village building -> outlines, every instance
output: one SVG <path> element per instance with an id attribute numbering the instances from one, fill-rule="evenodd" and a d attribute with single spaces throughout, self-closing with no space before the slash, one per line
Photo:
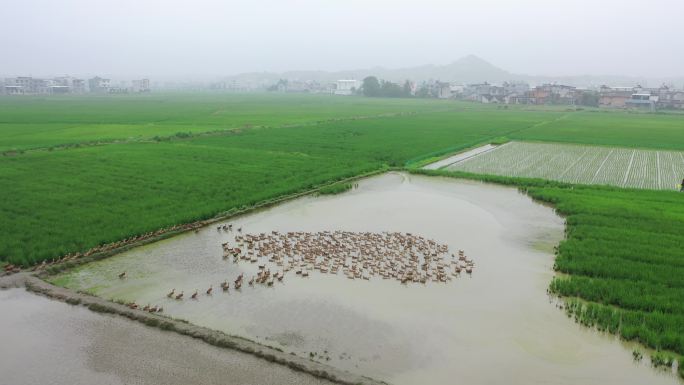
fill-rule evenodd
<path id="1" fill-rule="evenodd" d="M 35 94 L 46 93 L 46 91 L 44 80 L 31 77 L 16 77 L 14 78 L 6 78 L 4 88 L 6 94 L 11 95 L 31 95 Z"/>
<path id="2" fill-rule="evenodd" d="M 655 111 L 659 98 L 657 95 L 653 95 L 647 92 L 643 92 L 639 93 L 635 93 L 631 95 L 631 98 L 626 101 L 626 106 L 636 108 L 647 108 L 653 111 Z"/>
<path id="3" fill-rule="evenodd" d="M 451 98 L 452 93 L 451 92 L 451 88 L 449 83 L 447 82 L 445 82 L 437 81 L 433 83 L 433 88 L 435 97 L 441 99 L 447 99 Z"/>
<path id="4" fill-rule="evenodd" d="M 146 79 L 137 79 L 132 81 L 132 84 L 131 91 L 135 93 L 141 93 L 150 92 L 150 84 L 149 79 L 144 78 Z"/>
<path id="5" fill-rule="evenodd" d="M 360 83 L 358 80 L 350 79 L 345 79 L 341 80 L 337 80 L 334 85 L 332 92 L 335 95 L 346 95 L 344 96 L 353 95 L 360 87 Z"/>
<path id="6" fill-rule="evenodd" d="M 609 87 L 604 85 L 599 88 L 599 107 L 625 108 L 626 103 L 631 97 L 634 92 L 634 87 Z"/>
<path id="7" fill-rule="evenodd" d="M 94 93 L 108 93 L 111 86 L 110 79 L 105 79 L 97 76 L 88 80 L 89 92 Z"/>

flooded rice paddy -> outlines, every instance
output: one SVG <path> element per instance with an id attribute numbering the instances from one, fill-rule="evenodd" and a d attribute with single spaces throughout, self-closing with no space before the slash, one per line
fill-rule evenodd
<path id="1" fill-rule="evenodd" d="M 165 332 L 117 317 L 93 313 L 85 308 L 72 306 L 29 293 L 22 289 L 0 290 L 0 357 L 0 383 L 16 385 L 31 384 L 98 384 L 103 385 L 144 384 L 177 385 L 198 384 L 327 384 L 329 383 L 276 364 L 271 364 L 248 354 L 217 348 L 171 332 Z"/>
<path id="2" fill-rule="evenodd" d="M 612 337 L 579 327 L 552 303 L 545 292 L 553 275 L 553 248 L 563 236 L 563 222 L 552 209 L 536 203 L 511 188 L 464 181 L 391 173 L 361 181 L 357 189 L 337 196 L 306 197 L 226 222 L 246 233 L 347 231 L 380 233 L 387 232 L 411 233 L 449 246 L 451 253 L 463 248 L 477 264 L 472 275 L 462 274 L 445 283 L 405 284 L 391 278 L 350 279 L 343 274 L 323 274 L 314 270 L 305 279 L 291 271 L 272 286 L 256 285 L 204 294 L 211 285 L 216 289 L 225 279 L 232 283 L 241 273 L 247 278 L 257 274 L 259 264 L 223 258 L 222 243 L 234 241 L 236 233 L 210 227 L 139 248 L 56 277 L 55 282 L 75 289 L 86 290 L 105 298 L 164 307 L 165 314 L 256 341 L 358 373 L 397 384 L 442 384 L 456 381 L 471 384 L 506 383 L 603 384 L 662 384 L 679 382 L 674 376 L 650 369 L 645 363 L 633 363 L 630 348 Z M 166 298 L 170 289 L 188 294 L 199 291 L 198 300 Z M 117 277 L 124 271 L 128 272 L 125 280 Z"/>

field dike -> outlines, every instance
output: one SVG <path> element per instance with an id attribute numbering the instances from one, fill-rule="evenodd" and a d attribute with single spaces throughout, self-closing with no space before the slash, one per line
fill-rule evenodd
<path id="1" fill-rule="evenodd" d="M 145 325 L 191 337 L 217 347 L 231 349 L 256 356 L 270 362 L 286 366 L 293 370 L 310 374 L 316 377 L 340 384 L 350 384 L 378 385 L 386 383 L 338 369 L 331 366 L 288 353 L 242 338 L 225 334 L 221 332 L 190 324 L 185 321 L 174 319 L 140 310 L 132 309 L 125 305 L 111 302 L 98 297 L 76 292 L 47 283 L 33 274 L 24 272 L 16 274 L 0 277 L 0 288 L 25 287 L 28 291 L 76 306 L 83 306 L 94 312 L 110 314 L 127 318 Z"/>

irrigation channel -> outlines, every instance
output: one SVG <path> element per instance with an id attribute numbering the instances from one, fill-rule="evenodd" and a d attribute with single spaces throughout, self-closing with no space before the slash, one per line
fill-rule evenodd
<path id="1" fill-rule="evenodd" d="M 634 363 L 630 346 L 610 336 L 577 326 L 545 292 L 553 275 L 553 248 L 563 236 L 563 220 L 550 208 L 536 203 L 513 188 L 449 179 L 390 173 L 362 180 L 354 190 L 335 196 L 304 197 L 219 224 L 232 224 L 232 230 L 217 229 L 217 225 L 137 248 L 54 277 L 53 282 L 113 300 L 163 307 L 165 314 L 205 327 L 240 336 L 339 368 L 396 384 L 441 384 L 456 381 L 472 384 L 506 383 L 605 384 L 671 384 L 680 381 L 673 375 L 651 369 L 646 361 Z M 261 262 L 224 257 L 223 243 L 234 243 L 238 234 L 266 234 L 296 232 L 307 234 L 338 230 L 356 234 L 408 233 L 449 247 L 449 254 L 462 249 L 476 263 L 472 274 L 451 275 L 448 281 L 406 282 L 374 275 L 364 279 L 350 279 L 349 274 L 311 270 L 306 278 L 291 269 L 282 281 L 275 280 L 272 285 L 244 283 L 238 291 L 232 283 L 243 273 L 243 283 L 259 273 Z M 166 297 L 171 290 L 186 293 L 182 300 Z M 224 280 L 230 283 L 229 291 L 219 289 Z M 197 290 L 196 300 L 188 297 Z"/>

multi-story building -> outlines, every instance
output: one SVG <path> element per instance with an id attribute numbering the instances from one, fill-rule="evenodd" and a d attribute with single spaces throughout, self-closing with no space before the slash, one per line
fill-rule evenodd
<path id="1" fill-rule="evenodd" d="M 80 94 L 85 92 L 85 81 L 82 79 L 78 79 L 73 77 L 67 76 L 62 77 L 58 77 L 48 80 L 48 94 L 58 94 L 73 93 Z"/>
<path id="2" fill-rule="evenodd" d="M 13 95 L 22 95 L 45 94 L 49 93 L 48 83 L 46 80 L 30 77 L 16 77 L 14 78 L 9 78 L 5 79 L 5 93 Z"/>
<path id="3" fill-rule="evenodd" d="M 658 103 L 659 99 L 658 95 L 653 95 L 647 92 L 641 92 L 639 93 L 635 93 L 631 95 L 631 98 L 626 101 L 626 106 L 636 108 L 647 108 L 653 111 L 655 110 Z"/>
<path id="4" fill-rule="evenodd" d="M 150 84 L 149 79 L 146 78 L 142 79 L 132 80 L 132 92 L 137 93 L 141 93 L 150 92 Z"/>
<path id="5" fill-rule="evenodd" d="M 625 108 L 627 100 L 629 100 L 634 92 L 634 87 L 609 87 L 604 85 L 599 88 L 599 106 L 604 107 L 621 108 Z"/>
<path id="6" fill-rule="evenodd" d="M 86 91 L 86 83 L 84 79 L 80 79 L 74 78 L 72 81 L 71 89 L 72 93 L 81 94 L 85 93 Z"/>
<path id="7" fill-rule="evenodd" d="M 111 86 L 110 79 L 107 79 L 97 76 L 88 80 L 89 92 L 94 93 L 108 93 Z"/>
<path id="8" fill-rule="evenodd" d="M 352 95 L 355 91 L 359 89 L 360 85 L 359 81 L 351 79 L 345 79 L 343 80 L 337 80 L 334 87 L 333 94 L 338 95 Z"/>

